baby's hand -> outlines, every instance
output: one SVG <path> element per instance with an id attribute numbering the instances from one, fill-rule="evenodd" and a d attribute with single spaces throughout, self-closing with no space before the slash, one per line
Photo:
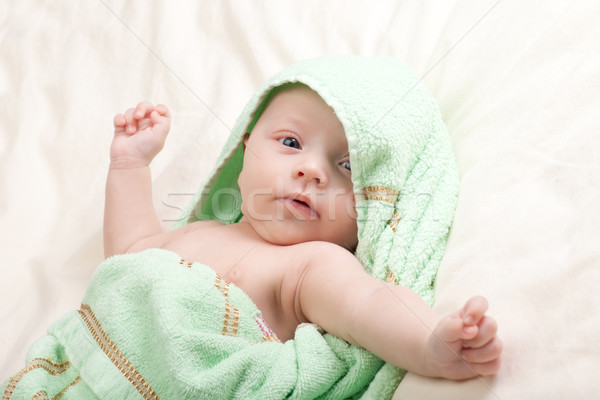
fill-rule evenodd
<path id="1" fill-rule="evenodd" d="M 444 317 L 438 324 L 429 338 L 426 350 L 426 361 L 435 371 L 434 375 L 457 380 L 471 378 L 478 375 L 491 375 L 496 373 L 500 366 L 500 357 L 502 350 L 502 344 L 497 335 L 497 324 L 492 318 L 485 315 L 488 307 L 486 299 L 482 297 L 474 297 L 467 301 L 462 310 Z"/>
<path id="2" fill-rule="evenodd" d="M 117 114 L 114 118 L 114 125 L 115 131 L 110 153 L 112 167 L 128 168 L 148 165 L 164 145 L 170 126 L 171 117 L 166 106 L 160 105 L 155 106 L 148 102 L 141 102 L 134 108 L 130 108 L 123 114 Z"/>

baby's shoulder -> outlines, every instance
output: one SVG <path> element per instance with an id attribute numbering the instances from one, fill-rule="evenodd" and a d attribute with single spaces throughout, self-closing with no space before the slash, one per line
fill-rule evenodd
<path id="1" fill-rule="evenodd" d="M 353 253 L 342 247 L 333 243 L 322 241 L 312 241 L 288 246 L 293 258 L 298 261 L 294 264 L 301 270 L 308 268 L 328 268 L 340 266 L 346 266 L 342 268 L 358 267 L 362 269 L 360 263 Z"/>
<path id="2" fill-rule="evenodd" d="M 317 257 L 317 258 L 341 256 L 345 257 L 350 256 L 355 257 L 352 253 L 346 249 L 336 244 L 330 242 L 324 241 L 309 241 L 290 246 L 287 246 L 291 249 L 296 252 L 304 254 L 310 258 Z"/>

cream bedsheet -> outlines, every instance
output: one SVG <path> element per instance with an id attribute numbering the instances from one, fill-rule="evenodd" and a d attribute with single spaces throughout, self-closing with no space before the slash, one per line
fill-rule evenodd
<path id="1" fill-rule="evenodd" d="M 487 296 L 505 344 L 503 367 L 496 377 L 456 383 L 409 374 L 396 391 L 397 399 L 591 399 L 597 396 L 600 361 L 600 247 L 599 242 L 600 220 L 600 3 L 593 1 L 490 0 L 474 1 L 221 1 L 163 0 L 1 1 L 0 9 L 0 380 L 21 369 L 27 349 L 63 313 L 78 306 L 90 275 L 102 259 L 103 194 L 114 115 L 144 99 L 168 104 L 173 114 L 173 126 L 166 146 L 153 165 L 155 205 L 167 227 L 208 173 L 239 111 L 262 80 L 296 60 L 332 53 L 396 56 L 417 70 L 437 98 L 452 137 L 461 177 L 459 205 L 447 252 L 438 276 L 436 312 L 445 313 L 476 293 Z"/>

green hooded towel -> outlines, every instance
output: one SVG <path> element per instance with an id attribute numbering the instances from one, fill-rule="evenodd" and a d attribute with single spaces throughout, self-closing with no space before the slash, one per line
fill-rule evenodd
<path id="1" fill-rule="evenodd" d="M 66 314 L 30 349 L 25 367 L 0 385 L 1 399 L 206 399 L 385 399 L 391 397 L 403 374 L 371 354 L 323 331 L 311 323 L 298 326 L 293 339 L 282 344 L 268 327 L 256 305 L 242 290 L 222 280 L 209 266 L 190 262 L 167 250 L 150 249 L 139 253 L 118 255 L 105 260 L 95 271 L 79 310 Z M 241 137 L 250 130 L 271 90 L 287 82 L 300 82 L 312 88 L 332 107 L 343 126 L 348 139 L 353 183 L 357 200 L 359 243 L 355 254 L 374 277 L 410 287 L 431 304 L 435 274 L 440 263 L 457 199 L 457 174 L 448 137 L 435 102 L 408 67 L 391 58 L 370 59 L 346 56 L 318 58 L 294 65 L 267 81 L 250 101 L 237 121 L 212 177 L 190 205 L 179 225 L 202 219 L 216 219 L 229 224 L 241 218 L 237 180 L 242 161 Z M 233 195 L 218 196 L 221 189 Z"/>
<path id="2" fill-rule="evenodd" d="M 334 111 L 344 128 L 348 141 L 358 216 L 358 245 L 355 254 L 370 273 L 378 279 L 409 287 L 432 306 L 434 280 L 444 252 L 447 237 L 456 207 L 458 191 L 458 175 L 449 137 L 436 102 L 418 77 L 405 65 L 396 59 L 386 57 L 368 58 L 353 56 L 326 56 L 298 63 L 282 71 L 264 83 L 249 101 L 235 125 L 211 177 L 199 192 L 184 215 L 185 223 L 208 219 L 229 223 L 237 222 L 241 218 L 239 190 L 237 180 L 242 167 L 243 153 L 240 144 L 244 134 L 251 131 L 273 89 L 288 83 L 302 83 L 317 92 Z M 387 364 L 379 372 L 368 393 L 379 399 L 389 397 L 404 374 Z M 218 196 L 219 191 L 224 189 L 237 196 Z"/>

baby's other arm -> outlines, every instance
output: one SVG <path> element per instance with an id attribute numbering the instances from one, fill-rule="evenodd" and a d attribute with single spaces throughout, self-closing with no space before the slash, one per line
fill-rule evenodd
<path id="1" fill-rule="evenodd" d="M 426 303 L 416 294 L 407 288 L 379 281 L 368 275 L 356 258 L 345 250 L 329 243 L 322 243 L 310 250 L 316 256 L 307 263 L 300 276 L 296 294 L 295 309 L 299 319 L 316 323 L 328 332 L 366 349 L 393 365 L 422 375 L 455 379 L 465 379 L 480 375 L 494 374 L 499 369 L 499 359 L 502 347 L 496 335 L 497 328 L 494 319 L 484 315 L 488 305 L 482 297 L 470 299 L 461 310 L 440 320 Z"/>
<path id="2" fill-rule="evenodd" d="M 123 114 L 117 114 L 114 118 L 114 136 L 110 152 L 110 165 L 107 179 L 104 221 L 104 243 L 105 257 L 126 252 L 132 245 L 141 240 L 161 233 L 162 229 L 153 205 L 151 179 L 149 164 L 162 148 L 169 130 L 171 117 L 166 106 L 162 105 L 155 106 L 147 102 L 142 102 L 134 108 L 130 108 Z"/>

